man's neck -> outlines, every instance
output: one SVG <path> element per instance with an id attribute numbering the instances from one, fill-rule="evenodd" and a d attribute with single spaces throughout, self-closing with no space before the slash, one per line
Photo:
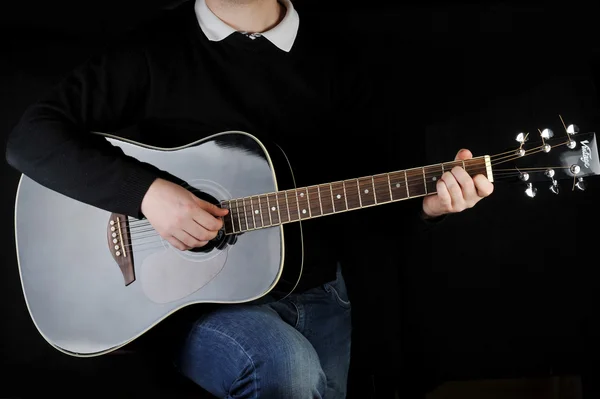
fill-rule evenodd
<path id="1" fill-rule="evenodd" d="M 205 0 L 208 7 L 219 19 L 233 28 L 239 31 L 251 33 L 259 33 L 264 32 L 276 26 L 282 20 L 285 15 L 285 8 L 276 0 Z"/>

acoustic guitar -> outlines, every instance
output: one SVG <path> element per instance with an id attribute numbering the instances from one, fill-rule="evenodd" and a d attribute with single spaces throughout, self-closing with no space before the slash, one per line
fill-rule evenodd
<path id="1" fill-rule="evenodd" d="M 561 180 L 567 180 L 571 190 L 585 190 L 585 177 L 600 174 L 595 133 L 579 133 L 576 126 L 563 124 L 564 133 L 554 135 L 551 129 L 537 130 L 535 142 L 527 134 L 519 133 L 515 147 L 498 155 L 486 155 L 463 161 L 455 161 L 298 188 L 285 154 L 277 145 L 264 143 L 248 133 L 237 131 L 222 132 L 179 148 L 156 148 L 103 133 L 104 138 L 127 154 L 167 172 L 200 196 L 230 210 L 217 237 L 202 248 L 180 251 L 161 238 L 148 221 L 106 211 L 69 198 L 37 183 L 25 175 L 21 176 L 16 196 L 15 229 L 18 264 L 23 292 L 31 318 L 44 339 L 56 349 L 73 356 L 96 356 L 108 353 L 133 341 L 173 313 L 189 305 L 206 303 L 231 304 L 253 301 L 271 292 L 291 292 L 302 274 L 302 221 L 435 194 L 437 180 L 456 165 L 462 167 L 472 176 L 483 173 L 491 182 L 509 178 L 522 185 L 528 197 L 535 197 L 540 186 L 547 193 L 559 193 Z"/>

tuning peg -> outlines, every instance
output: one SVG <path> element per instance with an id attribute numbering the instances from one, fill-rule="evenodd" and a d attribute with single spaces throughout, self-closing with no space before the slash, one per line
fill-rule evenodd
<path id="1" fill-rule="evenodd" d="M 579 132 L 579 128 L 577 125 L 573 124 L 572 124 L 567 127 L 566 132 L 571 135 Z"/>
<path id="2" fill-rule="evenodd" d="M 546 153 L 550 152 L 551 148 L 551 146 L 547 143 L 542 146 L 542 150 Z"/>
<path id="3" fill-rule="evenodd" d="M 545 171 L 545 175 L 553 180 L 554 180 L 553 178 L 555 175 L 555 171 L 552 169 L 550 168 Z"/>
<path id="4" fill-rule="evenodd" d="M 567 143 L 567 147 L 570 149 L 574 149 L 576 146 L 576 142 L 570 138 L 570 136 L 569 135 L 569 139 Z"/>
<path id="5" fill-rule="evenodd" d="M 580 166 L 576 164 L 574 164 L 569 168 L 572 174 L 573 173 L 575 175 L 579 174 L 581 170 Z"/>
<path id="6" fill-rule="evenodd" d="M 530 197 L 530 198 L 534 198 L 535 197 L 537 193 L 537 189 L 534 187 L 533 187 L 532 183 L 527 183 L 527 187 L 525 191 L 526 195 Z"/>
<path id="7" fill-rule="evenodd" d="M 545 139 L 549 139 L 553 137 L 554 135 L 553 131 L 550 129 L 546 128 L 541 132 L 541 136 Z"/>
<path id="8" fill-rule="evenodd" d="M 530 176 L 529 177 L 529 173 L 525 172 L 521 172 L 519 176 L 520 180 L 524 181 L 528 181 Z"/>
<path id="9" fill-rule="evenodd" d="M 574 185 L 581 191 L 585 191 L 586 187 L 586 183 L 584 182 L 582 177 L 579 177 L 577 183 Z"/>
<path id="10" fill-rule="evenodd" d="M 557 180 L 553 180 L 551 185 L 550 186 L 550 191 L 555 194 L 559 194 L 559 189 L 558 182 Z"/>

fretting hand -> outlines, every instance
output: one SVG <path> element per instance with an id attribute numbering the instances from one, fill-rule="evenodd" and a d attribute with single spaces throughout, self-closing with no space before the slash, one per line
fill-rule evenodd
<path id="1" fill-rule="evenodd" d="M 472 207 L 482 199 L 490 195 L 493 191 L 494 186 L 482 173 L 472 177 L 461 167 L 457 166 L 450 171 L 445 172 L 436 184 L 437 194 L 425 197 L 422 206 L 423 211 L 426 216 L 432 218 L 446 214 L 459 212 Z M 467 160 L 473 157 L 471 152 L 466 149 L 462 149 L 457 154 L 455 160 Z"/>
<path id="2" fill-rule="evenodd" d="M 181 186 L 160 178 L 155 180 L 149 188 L 143 199 L 141 207 L 142 212 L 158 233 L 175 247 L 181 250 L 186 250 L 206 245 L 208 241 L 216 237 L 224 222 L 219 218 L 226 215 L 229 210 L 220 208 L 213 204 L 198 198 L 192 193 Z"/>

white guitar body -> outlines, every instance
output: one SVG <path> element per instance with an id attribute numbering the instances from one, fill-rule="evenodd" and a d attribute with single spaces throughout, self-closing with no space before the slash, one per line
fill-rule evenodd
<path id="1" fill-rule="evenodd" d="M 18 188 L 15 215 L 15 223 L 19 269 L 27 305 L 35 325 L 46 340 L 62 352 L 78 356 L 99 355 L 116 349 L 135 339 L 176 310 L 193 303 L 233 303 L 250 301 L 265 295 L 275 286 L 282 272 L 284 256 L 283 227 L 279 226 L 257 230 L 237 237 L 235 244 L 203 253 L 183 252 L 172 247 L 155 233 L 134 243 L 132 252 L 136 279 L 126 286 L 123 273 L 116 262 L 106 234 L 112 213 L 81 203 L 44 187 L 23 175 Z M 111 143 L 122 148 L 125 153 L 168 172 L 220 200 L 278 190 L 271 159 L 262 144 L 251 136 L 240 132 L 213 136 L 183 148 L 168 150 L 153 148 L 108 137 Z M 132 226 L 141 221 L 131 218 Z M 246 144 L 236 143 L 241 137 Z"/>

